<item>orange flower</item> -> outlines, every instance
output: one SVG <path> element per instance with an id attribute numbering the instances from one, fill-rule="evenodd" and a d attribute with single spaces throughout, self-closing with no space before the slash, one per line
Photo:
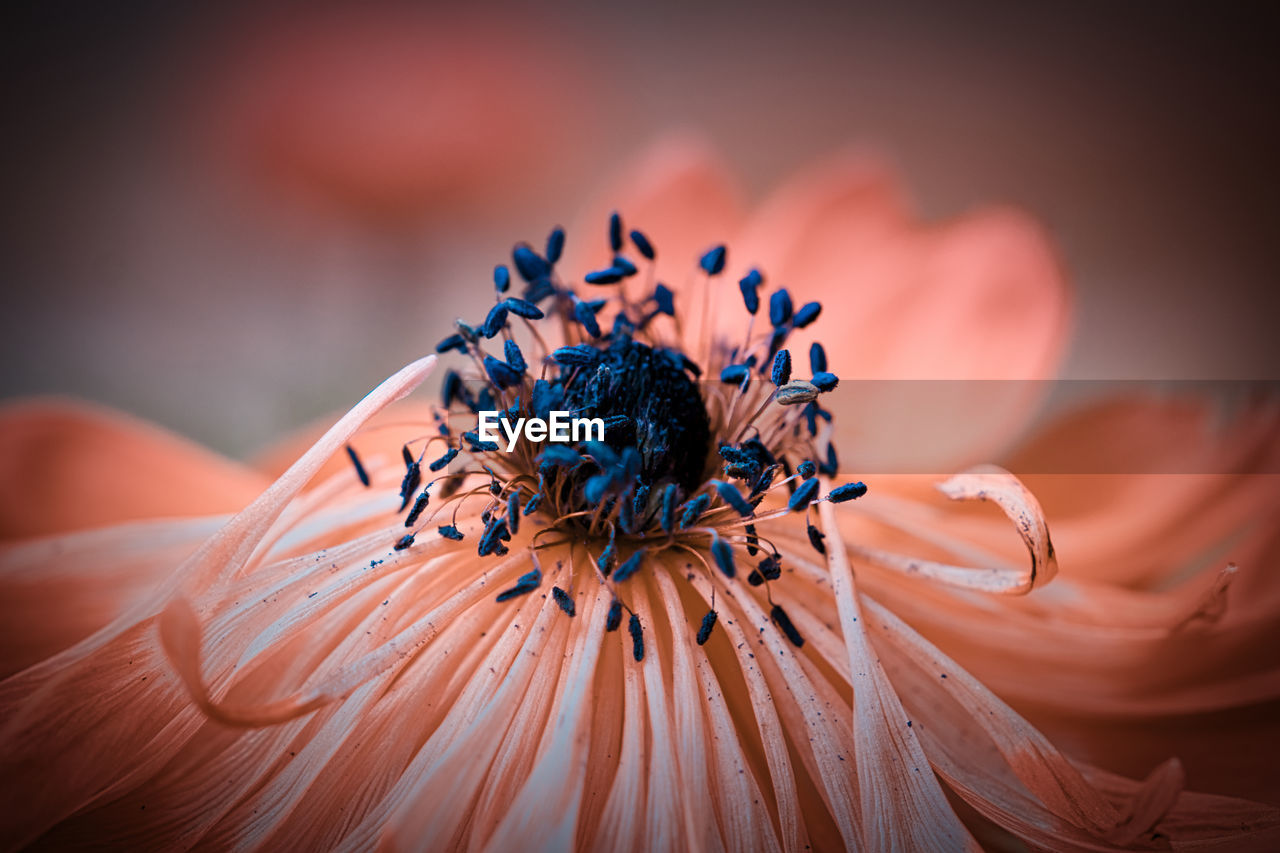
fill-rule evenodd
<path id="1" fill-rule="evenodd" d="M 377 414 L 415 388 L 435 366 L 431 356 L 397 372 L 330 428 L 233 517 L 154 518 L 78 531 L 69 486 L 47 493 L 27 515 L 61 532 L 7 546 L 0 558 L 4 625 L 42 625 L 38 644 L 6 629 L 0 690 L 4 838 L 12 844 L 87 841 L 133 847 L 207 846 L 577 848 L 956 849 L 1017 839 L 1048 849 L 1275 844 L 1280 811 L 1257 803 L 1183 792 L 1181 765 L 1171 757 L 1138 783 L 1067 757 L 1000 696 L 1061 708 L 1083 738 L 1079 714 L 1101 708 L 1142 716 L 1273 698 L 1276 663 L 1251 653 L 1275 606 L 1224 609 L 1229 572 L 1162 589 L 1183 554 L 1155 538 L 1186 517 L 1186 500 L 1146 506 L 1132 538 L 1091 536 L 1106 521 L 1077 511 L 1079 549 L 1098 563 L 1080 568 L 1064 548 L 1062 577 L 1041 504 L 1004 470 L 976 467 L 941 484 L 946 500 L 993 503 L 1002 513 L 943 512 L 922 497 L 918 477 L 884 477 L 836 488 L 816 355 L 811 385 L 782 355 L 811 329 L 774 291 L 746 334 L 738 289 L 724 279 L 764 258 L 778 261 L 801 296 L 822 294 L 829 365 L 847 376 L 1029 378 L 1051 366 L 1061 346 L 1067 297 L 1040 235 L 1011 212 L 979 214 L 940 228 L 914 224 L 879 169 L 842 158 L 786 187 L 745 223 L 714 161 L 688 144 L 667 143 L 613 196 L 641 235 L 611 226 L 611 250 L 590 266 L 528 248 L 518 259 L 530 296 L 562 323 L 520 325 L 532 302 L 506 302 L 447 342 L 487 372 L 477 390 L 446 382 L 454 416 L 408 406 Z M 507 455 L 456 429 L 486 394 L 495 408 L 535 413 L 539 394 L 606 415 L 633 439 L 577 446 L 557 459 L 527 441 Z M 86 518 L 99 523 L 152 516 L 168 496 L 202 492 L 194 451 L 173 441 L 92 424 L 99 454 L 156 440 L 173 464 L 106 474 L 124 487 L 119 509 Z M 223 510 L 254 477 L 222 463 L 204 504 L 173 504 L 171 515 Z M 1273 513 L 1277 493 L 1223 480 L 1223 498 Z M 1197 548 L 1240 530 L 1238 510 L 1186 532 Z M 701 257 L 703 271 L 677 286 L 674 313 L 653 278 Z M 462 449 L 457 469 L 423 472 L 432 443 Z M 1124 581 L 1149 581 L 1129 590 L 1109 579 L 1107 561 L 1151 556 Z M 44 584 L 101 605 L 69 619 Z M 21 534 L 20 492 L 6 479 L 5 530 Z M 596 270 L 612 289 L 579 287 L 552 269 Z M 1274 422 L 1252 420 L 1243 435 L 1274 453 Z M 29 416 L 5 418 L 3 436 L 31 427 Z M 1134 687 L 1135 667 L 1155 660 L 1160 668 Z M 735 232 L 728 259 L 708 246 Z M 1248 665 L 1214 671 L 1235 651 Z M 694 386 L 690 360 L 712 379 Z M 971 455 L 970 435 L 947 452 Z"/>

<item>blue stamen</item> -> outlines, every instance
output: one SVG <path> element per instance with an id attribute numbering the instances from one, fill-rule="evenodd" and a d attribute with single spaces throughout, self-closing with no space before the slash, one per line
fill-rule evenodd
<path id="1" fill-rule="evenodd" d="M 642 566 L 644 551 L 638 550 L 623 563 L 618 568 L 613 574 L 613 582 L 620 583 L 626 580 L 630 577 Z"/>
<path id="2" fill-rule="evenodd" d="M 420 466 L 417 461 L 411 460 L 408 466 L 401 484 L 400 495 L 403 500 L 398 512 L 404 511 L 421 481 L 421 475 Z"/>
<path id="3" fill-rule="evenodd" d="M 597 566 L 602 573 L 606 576 L 610 574 L 616 561 L 616 554 L 615 543 L 611 540 L 606 547 L 597 560 Z"/>
<path id="4" fill-rule="evenodd" d="M 459 451 L 457 448 L 450 448 L 446 453 L 429 465 L 429 470 L 433 472 L 438 472 L 446 466 L 458 455 Z"/>
<path id="5" fill-rule="evenodd" d="M 643 233 L 637 230 L 631 230 L 629 236 L 633 244 L 643 257 L 651 261 L 655 259 L 656 253 L 651 243 Z"/>
<path id="6" fill-rule="evenodd" d="M 782 349 L 775 356 L 772 368 L 771 379 L 772 383 L 776 386 L 781 386 L 786 384 L 790 380 L 791 374 L 791 358 L 788 350 Z"/>
<path id="7" fill-rule="evenodd" d="M 739 281 L 739 286 L 747 311 L 754 316 L 758 311 L 760 304 L 758 289 L 763 281 L 763 277 L 758 270 L 753 268 L 748 274 Z"/>
<path id="8" fill-rule="evenodd" d="M 410 533 L 403 536 L 394 544 L 393 549 L 399 551 L 409 548 L 414 542 L 415 538 L 414 534 Z"/>
<path id="9" fill-rule="evenodd" d="M 816 374 L 827 371 L 827 360 L 825 351 L 821 344 L 815 341 L 811 344 L 810 351 L 810 361 L 811 373 Z"/>
<path id="10" fill-rule="evenodd" d="M 442 354 L 454 350 L 465 353 L 467 345 L 466 339 L 462 334 L 454 333 L 441 340 L 436 346 L 435 350 L 438 354 Z"/>
<path id="11" fill-rule="evenodd" d="M 809 302 L 802 306 L 795 314 L 792 323 L 797 328 L 805 328 L 816 320 L 821 313 L 822 307 L 819 302 Z"/>
<path id="12" fill-rule="evenodd" d="M 428 505 L 429 497 L 429 491 L 425 487 L 415 502 L 409 514 L 406 518 L 404 524 L 405 527 L 412 527 L 416 522 L 418 518 Z"/>
<path id="13" fill-rule="evenodd" d="M 866 485 L 860 481 L 855 483 L 847 484 L 840 486 L 829 493 L 828 498 L 833 502 L 838 503 L 859 498 L 865 495 L 868 490 Z"/>
<path id="14" fill-rule="evenodd" d="M 717 480 L 711 480 L 723 500 L 743 517 L 750 517 L 755 510 L 751 505 L 742 495 L 737 488 L 729 483 Z"/>
<path id="15" fill-rule="evenodd" d="M 719 245 L 707 251 L 701 258 L 699 263 L 701 267 L 708 275 L 713 276 L 720 274 L 725 267 L 727 251 L 725 245 Z"/>
<path id="16" fill-rule="evenodd" d="M 541 578 L 541 572 L 536 568 L 520 577 L 514 586 L 502 592 L 496 597 L 496 601 L 500 603 L 531 592 L 540 586 Z"/>
<path id="17" fill-rule="evenodd" d="M 518 534 L 520 513 L 519 512 L 519 497 L 518 493 L 513 491 L 508 497 L 507 516 L 511 531 L 513 535 Z"/>
<path id="18" fill-rule="evenodd" d="M 545 258 L 548 264 L 553 265 L 559 261 L 562 255 L 565 241 L 565 232 L 563 228 L 557 227 L 549 234 L 547 241 Z"/>
<path id="19" fill-rule="evenodd" d="M 563 366 L 587 366 L 595 364 L 600 359 L 600 352 L 596 348 L 586 344 L 560 347 L 551 354 L 552 359 Z"/>
<path id="20" fill-rule="evenodd" d="M 794 512 L 803 511 L 815 497 L 819 487 L 819 481 L 815 478 L 811 478 L 804 481 L 797 489 L 788 502 L 788 508 Z"/>
<path id="21" fill-rule="evenodd" d="M 493 280 L 497 293 L 505 293 L 509 290 L 510 284 L 510 273 L 508 268 L 504 265 L 496 265 L 493 274 Z"/>
<path id="22" fill-rule="evenodd" d="M 702 514 L 706 509 L 710 501 L 710 496 L 705 493 L 698 495 L 685 505 L 680 524 L 681 528 L 686 528 L 692 525 Z"/>
<path id="23" fill-rule="evenodd" d="M 509 309 L 503 303 L 499 303 L 490 309 L 480 329 L 480 333 L 487 339 L 492 339 L 506 326 Z"/>
<path id="24" fill-rule="evenodd" d="M 623 277 L 629 277 L 637 274 L 638 270 L 636 266 L 623 256 L 618 255 L 613 258 L 613 269 L 621 271 Z"/>
<path id="25" fill-rule="evenodd" d="M 810 460 L 806 460 L 801 462 L 797 469 L 797 473 L 806 480 L 815 476 L 817 471 L 816 464 Z"/>
<path id="26" fill-rule="evenodd" d="M 623 227 L 621 217 L 619 213 L 615 211 L 611 215 L 609 220 L 608 235 L 609 243 L 611 251 L 615 253 L 621 251 L 623 243 Z"/>
<path id="27" fill-rule="evenodd" d="M 358 478 L 364 487 L 370 487 L 370 479 L 368 474 L 355 450 L 351 445 L 347 444 L 346 451 L 355 469 Z"/>
<path id="28" fill-rule="evenodd" d="M 598 285 L 607 285 L 617 283 L 624 277 L 624 271 L 616 267 L 611 267 L 606 269 L 590 272 L 584 276 L 584 280 L 587 284 Z"/>
<path id="29" fill-rule="evenodd" d="M 726 384 L 740 385 L 749 377 L 749 369 L 744 365 L 729 365 L 722 370 L 720 376 L 720 381 Z"/>
<path id="30" fill-rule="evenodd" d="M 504 358 L 511 368 L 523 374 L 527 369 L 528 365 L 519 347 L 513 339 L 506 339 L 504 343 Z"/>
<path id="31" fill-rule="evenodd" d="M 457 541 L 463 540 L 464 536 L 454 525 L 442 525 L 438 527 L 438 531 L 442 537 Z"/>
<path id="32" fill-rule="evenodd" d="M 545 316 L 543 311 L 531 302 L 524 299 L 511 297 L 503 300 L 502 305 L 511 313 L 526 319 L 534 320 L 541 319 Z"/>
<path id="33" fill-rule="evenodd" d="M 807 533 L 811 546 L 820 554 L 826 555 L 824 543 L 825 536 L 811 523 L 807 525 Z"/>
<path id="34" fill-rule="evenodd" d="M 546 261 L 540 256 L 527 244 L 522 243 L 515 246 L 512 254 L 514 266 L 523 280 L 531 284 L 537 280 L 548 276 L 551 270 Z"/>
<path id="35" fill-rule="evenodd" d="M 601 329 L 593 311 L 591 309 L 588 303 L 579 301 L 575 303 L 573 311 L 575 319 L 580 323 L 592 338 L 599 338 L 601 335 Z"/>
<path id="36" fill-rule="evenodd" d="M 674 516 L 678 500 L 678 488 L 676 484 L 672 483 L 667 485 L 663 493 L 662 502 L 661 520 L 660 525 L 664 533 L 670 534 L 674 526 Z"/>
<path id="37" fill-rule="evenodd" d="M 815 374 L 810 382 L 821 391 L 826 392 L 834 389 L 838 384 L 838 377 L 832 373 L 823 371 Z"/>
<path id="38" fill-rule="evenodd" d="M 804 646 L 804 640 L 780 605 L 773 605 L 771 612 L 771 616 L 774 621 L 784 633 L 794 646 L 798 648 Z"/>
<path id="39" fill-rule="evenodd" d="M 630 617 L 628 627 L 633 643 L 633 656 L 635 661 L 639 662 L 643 661 L 644 655 L 644 646 L 643 635 L 640 621 L 637 615 L 633 613 Z"/>
<path id="40" fill-rule="evenodd" d="M 788 291 L 784 288 L 774 292 L 770 298 L 770 322 L 775 327 L 782 327 L 792 317 L 792 302 Z"/>
<path id="41" fill-rule="evenodd" d="M 621 604 L 617 599 L 613 599 L 608 610 L 606 622 L 606 631 L 611 632 L 617 630 L 621 621 L 622 608 Z"/>
<path id="42" fill-rule="evenodd" d="M 575 604 L 570 595 L 558 586 L 553 586 L 552 589 L 553 598 L 565 614 L 573 618 L 576 614 Z"/>
<path id="43" fill-rule="evenodd" d="M 717 565 L 725 576 L 731 579 L 735 577 L 736 569 L 731 546 L 727 541 L 716 536 L 711 545 L 711 552 Z"/>
<path id="44" fill-rule="evenodd" d="M 655 301 L 657 311 L 662 314 L 675 317 L 674 294 L 665 284 L 657 283 L 653 297 Z"/>
<path id="45" fill-rule="evenodd" d="M 697 634 L 696 641 L 699 646 L 705 645 L 717 621 L 717 613 L 713 610 L 709 610 L 704 616 Z"/>
<path id="46" fill-rule="evenodd" d="M 484 367 L 490 379 L 496 387 L 502 390 L 521 384 L 522 379 L 521 374 L 506 363 L 490 355 L 486 355 L 484 361 Z"/>

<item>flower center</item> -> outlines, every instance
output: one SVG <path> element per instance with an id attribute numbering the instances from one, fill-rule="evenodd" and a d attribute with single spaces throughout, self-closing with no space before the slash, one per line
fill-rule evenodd
<path id="1" fill-rule="evenodd" d="M 637 342 L 628 335 L 615 333 L 595 369 L 576 372 L 565 385 L 565 402 L 568 409 L 603 419 L 612 426 L 605 434 L 605 442 L 620 455 L 628 446 L 638 449 L 641 463 L 636 485 L 656 489 L 672 481 L 690 495 L 701 485 L 711 441 L 709 419 L 699 388 L 689 376 L 681 355 Z"/>

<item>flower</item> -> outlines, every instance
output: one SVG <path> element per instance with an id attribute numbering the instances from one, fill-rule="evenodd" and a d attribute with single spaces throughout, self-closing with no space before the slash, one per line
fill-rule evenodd
<path id="1" fill-rule="evenodd" d="M 17 544 L 4 555 L 7 586 L 57 561 L 62 577 L 133 572 L 155 586 L 118 604 L 118 616 L 0 683 L 4 768 L 6 839 L 56 844 L 81 839 L 132 846 L 247 845 L 457 847 L 680 846 L 956 849 L 1014 836 L 1040 848 L 1083 849 L 1209 843 L 1264 846 L 1280 825 L 1274 808 L 1185 792 L 1177 760 L 1164 762 L 1141 784 L 1071 760 L 957 660 L 962 655 L 1008 681 L 1045 652 L 1037 620 L 1055 630 L 1090 604 L 1039 593 L 1057 572 L 1057 557 L 1039 502 L 1008 472 L 974 468 L 941 484 L 947 500 L 992 503 L 1005 515 L 1003 537 L 1025 550 L 1020 563 L 981 553 L 979 569 L 953 562 L 981 545 L 998 553 L 989 517 L 924 515 L 905 484 L 840 482 L 826 399 L 863 345 L 841 328 L 842 349 L 794 345 L 811 328 L 856 309 L 856 298 L 804 302 L 698 231 L 712 220 L 697 215 L 669 241 L 630 212 L 600 219 L 604 260 L 569 278 L 558 228 L 544 245 L 519 244 L 495 277 L 494 308 L 442 340 L 439 349 L 471 367 L 445 377 L 442 407 L 407 424 L 372 418 L 418 385 L 435 366 L 434 355 L 403 368 L 338 421 L 254 501 L 214 533 L 208 517 L 145 522 Z M 506 454 L 476 429 L 478 412 L 496 411 L 509 421 L 562 408 L 604 420 L 605 438 L 552 446 L 524 440 Z M 1223 585 L 1142 600 L 1155 639 L 1213 620 L 1223 599 Z M 995 365 L 1053 344 L 1029 335 L 1019 348 L 982 340 Z M 662 285 L 668 257 L 702 287 Z M 928 366 L 916 348 L 902 347 L 904 369 Z M 342 467 L 305 492 L 303 487 L 335 458 Z M 175 552 L 194 551 L 172 572 Z"/>

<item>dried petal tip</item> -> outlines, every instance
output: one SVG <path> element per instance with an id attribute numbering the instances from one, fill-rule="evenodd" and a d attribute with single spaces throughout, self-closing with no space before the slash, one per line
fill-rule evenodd
<path id="1" fill-rule="evenodd" d="M 696 641 L 699 646 L 705 645 L 711 634 L 717 620 L 717 613 L 713 610 L 709 610 L 704 616 L 697 634 Z"/>

